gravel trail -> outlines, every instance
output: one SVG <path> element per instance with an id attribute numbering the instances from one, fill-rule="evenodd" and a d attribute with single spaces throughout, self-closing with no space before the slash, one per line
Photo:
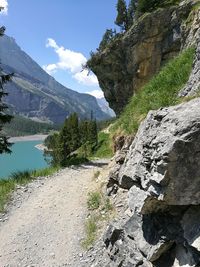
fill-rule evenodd
<path id="1" fill-rule="evenodd" d="M 84 236 L 84 223 L 87 215 L 86 204 L 87 194 L 91 189 L 91 181 L 94 175 L 95 171 L 99 170 L 101 167 L 94 165 L 83 165 L 77 168 L 67 168 L 47 179 L 43 178 L 37 180 L 24 187 L 20 188 L 14 193 L 13 200 L 9 208 L 7 213 L 0 217 L 0 267 L 57 267 L 68 266 L 79 267 L 79 260 L 81 266 L 81 251 L 80 241 Z M 107 162 L 97 162 L 102 164 Z"/>

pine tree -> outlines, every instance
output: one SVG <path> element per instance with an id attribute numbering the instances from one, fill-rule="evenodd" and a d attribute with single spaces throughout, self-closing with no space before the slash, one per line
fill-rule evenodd
<path id="1" fill-rule="evenodd" d="M 70 115 L 67 121 L 69 129 L 70 134 L 69 145 L 71 152 L 75 151 L 80 145 L 80 141 L 79 126 L 79 121 L 77 113 L 74 113 Z"/>
<path id="2" fill-rule="evenodd" d="M 117 16 L 115 22 L 115 24 L 119 26 L 121 29 L 122 30 L 126 30 L 128 29 L 128 25 L 127 10 L 126 4 L 125 0 L 118 0 L 117 7 Z"/>
<path id="3" fill-rule="evenodd" d="M 3 98 L 8 94 L 4 91 L 3 85 L 9 81 L 10 81 L 11 78 L 13 74 L 11 74 L 7 75 L 3 73 L 2 69 L 0 69 L 0 154 L 5 153 L 9 153 L 12 151 L 8 148 L 11 146 L 11 143 L 9 143 L 8 139 L 2 132 L 3 127 L 5 124 L 10 122 L 12 118 L 12 116 L 5 113 L 6 109 L 8 108 L 6 104 L 3 102 Z M 5 31 L 5 27 L 1 27 L 0 30 L 0 36 L 4 36 L 3 35 Z"/>
<path id="4" fill-rule="evenodd" d="M 63 127 L 60 132 L 59 137 L 59 142 L 58 140 L 59 146 L 59 152 L 60 162 L 61 166 L 65 166 L 65 165 L 67 162 L 67 160 L 71 152 L 70 145 L 71 137 L 69 121 L 69 117 L 68 119 L 66 119 Z"/>
<path id="5" fill-rule="evenodd" d="M 97 132 L 97 125 L 96 120 L 91 120 L 88 124 L 88 141 L 92 146 L 96 146 L 98 141 Z"/>
<path id="6" fill-rule="evenodd" d="M 137 2 L 139 1 L 135 0 L 130 0 L 128 8 L 127 13 L 128 27 L 131 27 L 132 25 L 134 20 L 137 7 Z"/>
<path id="7" fill-rule="evenodd" d="M 101 43 L 100 41 L 99 50 L 101 51 L 106 48 L 106 47 L 113 39 L 116 34 L 116 30 L 108 29 L 107 29 L 103 36 Z"/>

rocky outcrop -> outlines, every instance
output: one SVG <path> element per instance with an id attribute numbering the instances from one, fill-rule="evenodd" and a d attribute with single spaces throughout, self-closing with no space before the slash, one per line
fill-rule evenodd
<path id="1" fill-rule="evenodd" d="M 143 15 L 126 33 L 117 35 L 113 41 L 109 44 L 104 51 L 95 53 L 88 62 L 89 68 L 97 75 L 100 86 L 104 92 L 105 97 L 112 109 L 118 114 L 123 110 L 131 96 L 157 73 L 166 61 L 178 54 L 182 48 L 195 44 L 197 28 L 193 25 L 198 25 L 198 8 L 194 8 L 196 1 L 187 1 L 182 2 L 179 7 L 171 7 L 164 9 L 160 9 L 152 13 Z"/>
<path id="2" fill-rule="evenodd" d="M 198 98 L 186 103 L 171 107 L 149 112 L 148 116 L 141 125 L 137 134 L 130 147 L 123 163 L 118 171 L 118 175 L 114 178 L 119 187 L 126 188 L 128 193 L 129 212 L 122 215 L 120 220 L 116 221 L 109 226 L 104 236 L 104 245 L 105 249 L 101 249 L 92 266 L 117 267 L 134 267 L 139 266 L 148 267 L 167 267 L 200 266 L 200 98 Z"/>

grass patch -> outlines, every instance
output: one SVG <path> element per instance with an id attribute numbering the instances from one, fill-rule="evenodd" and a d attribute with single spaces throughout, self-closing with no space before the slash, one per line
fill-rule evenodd
<path id="1" fill-rule="evenodd" d="M 184 87 L 188 80 L 190 75 L 194 58 L 195 52 L 194 48 L 189 48 L 181 53 L 178 57 L 170 61 L 154 78 L 139 91 L 136 95 L 132 97 L 129 103 L 120 117 L 117 121 L 112 128 L 112 132 L 124 132 L 127 134 L 135 134 L 142 120 L 146 117 L 147 113 L 151 110 L 156 110 L 162 107 L 165 107 L 177 104 L 181 101 L 177 96 L 180 89 Z"/>
<path id="2" fill-rule="evenodd" d="M 32 175 L 34 178 L 39 177 L 41 177 L 39 176 L 43 177 L 47 176 L 52 175 L 60 169 L 60 167 L 56 166 L 58 167 L 50 167 L 38 170 L 36 170 L 32 171 Z"/>
<path id="3" fill-rule="evenodd" d="M 113 217 L 114 213 L 114 208 L 108 196 L 107 198 L 102 191 L 102 187 L 100 187 L 97 191 L 89 193 L 87 202 L 87 206 L 89 211 L 89 217 L 86 221 L 85 226 L 85 232 L 86 236 L 82 243 L 83 248 L 85 249 L 89 249 L 94 243 L 102 230 L 105 223 L 109 221 Z"/>
<path id="4" fill-rule="evenodd" d="M 10 193 L 14 190 L 15 186 L 16 185 L 14 181 L 10 180 L 0 180 L 0 212 L 3 212 L 4 210 L 5 205 L 9 199 L 10 195 Z"/>
<path id="5" fill-rule="evenodd" d="M 89 196 L 87 202 L 87 206 L 89 210 L 94 210 L 99 208 L 101 201 L 101 194 L 98 192 L 91 192 L 90 194 L 89 192 Z"/>
<path id="6" fill-rule="evenodd" d="M 58 168 L 60 167 L 51 167 L 43 169 L 31 171 L 25 170 L 27 171 L 20 171 L 12 173 L 10 177 L 7 179 L 0 179 L 0 212 L 3 212 L 4 210 L 5 205 L 10 198 L 10 196 L 12 192 L 16 187 L 18 185 L 24 185 L 28 183 L 36 178 L 41 176 L 42 177 L 46 176 L 51 175 L 60 169 Z"/>
<path id="7" fill-rule="evenodd" d="M 200 7 L 200 3 L 199 2 L 195 3 L 195 4 L 192 9 L 193 10 L 195 11 L 199 9 Z"/>
<path id="8" fill-rule="evenodd" d="M 91 245 L 92 247 L 92 245 L 96 239 L 98 227 L 97 226 L 98 217 L 97 219 L 94 215 L 94 217 L 88 218 L 85 224 L 86 237 L 82 243 L 82 246 L 86 249 L 88 249 Z"/>
<path id="9" fill-rule="evenodd" d="M 100 176 L 100 171 L 96 171 L 94 174 L 93 178 L 96 179 Z"/>
<path id="10" fill-rule="evenodd" d="M 93 152 L 92 157 L 101 158 L 111 158 L 113 156 L 112 143 L 111 137 L 110 134 L 102 132 L 99 132 L 98 137 L 98 144 Z"/>

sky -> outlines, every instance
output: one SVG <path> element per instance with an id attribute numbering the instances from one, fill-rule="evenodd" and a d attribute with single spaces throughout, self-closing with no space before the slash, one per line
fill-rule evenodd
<path id="1" fill-rule="evenodd" d="M 114 23 L 116 15 L 116 6 L 117 0 L 0 0 L 0 5 L 5 7 L 0 16 L 0 25 L 6 26 L 6 34 L 15 38 L 18 45 L 42 67 L 58 81 L 67 87 L 80 92 L 89 92 L 98 97 L 102 97 L 102 92 L 99 87 L 97 77 L 92 73 L 88 74 L 86 70 L 82 71 L 82 67 L 90 56 L 90 51 L 95 51 L 99 44 L 106 29 L 116 27 Z"/>

